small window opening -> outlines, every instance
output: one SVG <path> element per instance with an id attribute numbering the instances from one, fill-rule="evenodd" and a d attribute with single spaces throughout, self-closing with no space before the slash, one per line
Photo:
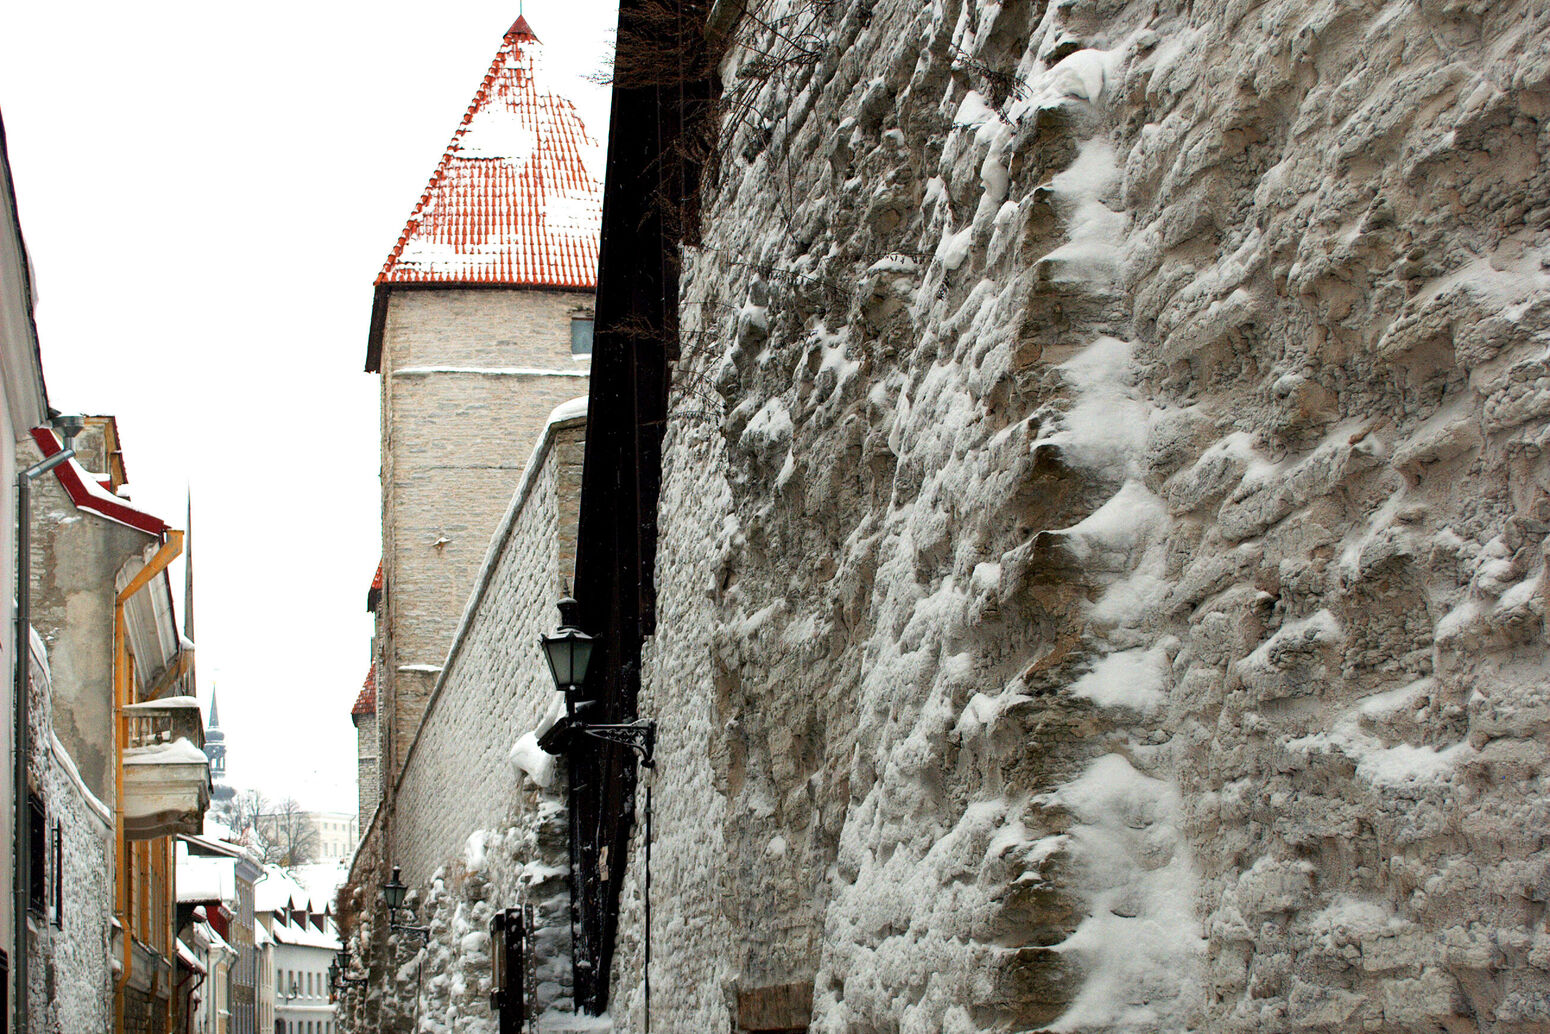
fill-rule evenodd
<path id="1" fill-rule="evenodd" d="M 62 822 L 56 819 L 53 826 L 52 884 L 53 888 L 53 922 L 56 928 L 63 928 L 63 863 Z"/>
<path id="2" fill-rule="evenodd" d="M 571 350 L 573 356 L 591 356 L 593 349 L 593 337 L 594 319 L 590 317 L 572 317 L 571 322 Z"/>
<path id="3" fill-rule="evenodd" d="M 47 833 L 46 814 L 41 796 L 29 790 L 28 803 L 30 814 L 29 844 L 30 864 L 29 908 L 40 914 L 45 912 L 47 905 Z"/>

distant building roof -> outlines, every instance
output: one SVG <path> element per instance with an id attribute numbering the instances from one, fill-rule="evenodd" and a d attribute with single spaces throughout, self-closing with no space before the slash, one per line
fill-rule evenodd
<path id="1" fill-rule="evenodd" d="M 367 676 L 352 708 L 351 712 L 352 718 L 376 713 L 376 697 L 375 664 L 373 663 L 369 669 Z"/>
<path id="2" fill-rule="evenodd" d="M 375 282 L 377 287 L 366 369 L 377 370 L 385 315 L 385 288 L 401 285 L 513 285 L 589 290 L 595 288 L 601 218 L 601 181 L 587 165 L 586 154 L 597 149 L 571 101 L 541 88 L 541 43 L 520 16 L 509 30 L 423 194 Z"/>
<path id="3" fill-rule="evenodd" d="M 379 560 L 379 564 L 369 587 L 367 599 L 367 610 L 372 613 L 376 610 L 384 584 L 383 560 Z"/>

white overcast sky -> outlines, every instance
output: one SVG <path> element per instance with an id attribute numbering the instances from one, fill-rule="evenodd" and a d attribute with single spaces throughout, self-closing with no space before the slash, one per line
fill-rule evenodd
<path id="1" fill-rule="evenodd" d="M 60 410 L 117 415 L 134 503 L 182 527 L 186 488 L 193 494 L 198 668 L 202 700 L 217 688 L 231 782 L 322 808 L 355 808 L 355 734 L 347 714 L 367 670 L 371 627 L 364 600 L 380 547 L 377 377 L 362 372 L 374 279 L 519 9 L 515 0 L 464 0 L 439 4 L 371 0 L 275 0 L 262 4 L 115 1 L 0 5 L 0 98 L 23 230 L 37 275 L 37 318 L 50 403 Z M 616 20 L 617 0 L 528 0 L 524 14 L 546 46 L 545 65 L 552 87 L 576 102 L 593 137 L 606 138 L 607 90 L 584 79 L 603 65 Z"/>

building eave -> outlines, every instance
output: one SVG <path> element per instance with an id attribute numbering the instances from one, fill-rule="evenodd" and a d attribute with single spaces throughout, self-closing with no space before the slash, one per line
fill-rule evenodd
<path id="1" fill-rule="evenodd" d="M 5 358 L 0 370 L 11 411 L 11 434 L 14 441 L 21 441 L 29 429 L 43 423 L 47 416 L 48 404 L 34 311 L 35 289 L 30 261 L 21 229 L 19 210 L 8 154 L 4 124 L 0 118 L 0 189 L 5 196 L 0 218 L 5 223 L 0 241 L 0 327 L 0 354 Z M 6 275 L 7 266 L 14 270 L 14 275 Z"/>

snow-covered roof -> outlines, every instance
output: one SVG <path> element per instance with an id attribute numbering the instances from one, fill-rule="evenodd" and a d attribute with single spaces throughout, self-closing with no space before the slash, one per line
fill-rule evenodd
<path id="1" fill-rule="evenodd" d="M 339 939 L 331 921 L 325 921 L 323 931 L 309 924 L 276 923 L 270 932 L 276 943 L 305 947 L 325 948 L 335 952 L 341 947 Z"/>
<path id="2" fill-rule="evenodd" d="M 401 236 L 378 277 L 376 284 L 504 284 L 586 289 L 595 288 L 601 218 L 601 182 L 587 163 L 596 148 L 571 101 L 541 88 L 541 43 L 521 16 L 509 30 Z"/>
<path id="3" fill-rule="evenodd" d="M 305 889 L 313 905 L 313 911 L 321 911 L 333 905 L 339 888 L 349 879 L 349 864 L 342 861 L 315 862 L 293 867 L 290 871 L 291 878 Z"/>
<path id="4" fill-rule="evenodd" d="M 293 904 L 305 909 L 309 901 L 309 895 L 306 889 L 281 868 L 274 865 L 266 865 L 264 878 L 255 885 L 255 910 L 259 912 L 273 912 L 287 910 Z"/>
<path id="5" fill-rule="evenodd" d="M 143 712 L 152 713 L 172 709 L 192 709 L 197 710 L 199 706 L 196 698 L 191 696 L 168 696 L 123 706 L 121 710 L 136 714 Z"/>
<path id="6" fill-rule="evenodd" d="M 129 505 L 96 480 L 73 458 L 54 468 L 56 477 L 76 507 L 154 535 L 161 535 L 170 528 L 159 518 Z M 62 451 L 63 446 L 50 428 L 38 427 L 30 431 L 44 458 Z"/>
<path id="7" fill-rule="evenodd" d="M 177 849 L 175 880 L 176 895 L 179 902 L 236 901 L 235 858 L 222 856 L 191 855 L 187 853 L 187 845 L 180 842 Z"/>
<path id="8" fill-rule="evenodd" d="M 184 942 L 180 937 L 176 941 L 176 953 L 180 962 L 195 973 L 203 974 L 207 972 L 206 968 Z"/>
<path id="9" fill-rule="evenodd" d="M 209 952 L 219 954 L 228 953 L 235 957 L 238 953 L 216 930 L 207 920 L 199 920 L 193 924 L 193 934 L 196 946 L 205 949 Z"/>

